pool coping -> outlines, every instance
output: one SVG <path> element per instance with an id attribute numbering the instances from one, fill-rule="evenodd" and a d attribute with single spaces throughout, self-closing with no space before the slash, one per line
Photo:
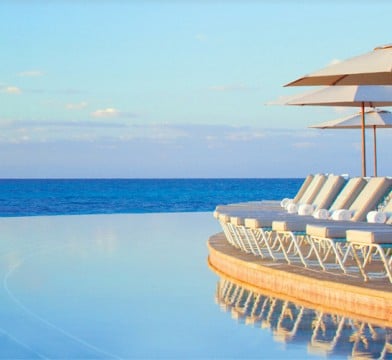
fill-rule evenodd
<path id="1" fill-rule="evenodd" d="M 390 283 L 377 282 L 377 286 L 369 282 L 365 283 L 361 278 L 350 278 L 346 276 L 337 276 L 321 271 L 265 260 L 250 254 L 242 252 L 229 244 L 222 232 L 209 237 L 207 244 L 209 253 L 208 260 L 209 265 L 216 271 L 250 286 L 285 296 L 310 305 L 318 306 L 356 317 L 360 317 L 370 321 L 382 322 L 383 325 L 392 326 L 392 287 Z"/>

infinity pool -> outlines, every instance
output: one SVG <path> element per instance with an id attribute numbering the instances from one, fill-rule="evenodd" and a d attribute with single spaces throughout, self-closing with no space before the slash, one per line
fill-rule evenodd
<path id="1" fill-rule="evenodd" d="M 142 358 L 146 359 L 165 358 L 204 358 L 287 358 L 296 359 L 325 357 L 325 353 L 313 353 L 305 341 L 280 341 L 272 330 L 257 323 L 248 326 L 245 321 L 233 320 L 233 309 L 223 305 L 218 290 L 222 280 L 208 268 L 206 241 L 213 234 L 220 231 L 219 225 L 210 213 L 172 213 L 163 214 L 101 215 L 0 218 L 0 228 L 2 239 L 0 249 L 0 358 Z M 330 352 L 329 357 L 348 357 L 345 352 Z"/>

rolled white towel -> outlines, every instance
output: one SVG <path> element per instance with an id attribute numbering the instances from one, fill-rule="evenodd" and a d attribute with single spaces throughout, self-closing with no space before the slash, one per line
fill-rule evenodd
<path id="1" fill-rule="evenodd" d="M 288 205 L 286 209 L 289 214 L 293 214 L 298 212 L 298 208 L 296 204 L 295 203 L 292 203 L 288 204 Z"/>
<path id="2" fill-rule="evenodd" d="M 344 209 L 340 209 L 334 211 L 331 217 L 333 220 L 344 221 L 349 221 L 351 218 L 351 211 Z"/>
<path id="3" fill-rule="evenodd" d="M 385 223 L 387 219 L 387 217 L 385 213 L 378 211 L 372 211 L 367 214 L 367 221 L 370 223 Z"/>
<path id="4" fill-rule="evenodd" d="M 314 209 L 314 207 L 310 204 L 301 204 L 298 208 L 298 214 L 304 216 L 308 215 L 308 216 L 312 214 Z"/>
<path id="5" fill-rule="evenodd" d="M 281 207 L 286 208 L 288 204 L 293 202 L 293 199 L 287 198 L 283 198 L 285 199 L 282 199 L 280 203 Z"/>
<path id="6" fill-rule="evenodd" d="M 329 211 L 326 209 L 318 209 L 313 213 L 313 217 L 317 219 L 328 219 L 330 215 Z"/>

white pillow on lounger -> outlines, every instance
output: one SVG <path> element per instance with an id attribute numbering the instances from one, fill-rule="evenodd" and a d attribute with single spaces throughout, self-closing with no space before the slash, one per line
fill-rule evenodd
<path id="1" fill-rule="evenodd" d="M 331 218 L 334 220 L 342 221 L 346 221 L 351 220 L 352 215 L 351 212 L 351 211 L 344 209 L 339 209 L 334 211 Z"/>
<path id="2" fill-rule="evenodd" d="M 313 217 L 317 219 L 328 219 L 330 215 L 329 211 L 326 209 L 318 209 L 313 213 Z"/>
<path id="3" fill-rule="evenodd" d="M 298 208 L 296 204 L 295 203 L 291 203 L 287 205 L 286 209 L 289 214 L 293 214 L 298 212 Z"/>
<path id="4" fill-rule="evenodd" d="M 384 212 L 376 211 L 372 211 L 367 214 L 367 221 L 370 223 L 385 223 L 387 219 L 387 217 L 385 213 Z"/>
<path id="5" fill-rule="evenodd" d="M 314 209 L 314 207 L 310 204 L 301 204 L 298 209 L 298 214 L 304 216 L 308 216 L 312 214 Z"/>

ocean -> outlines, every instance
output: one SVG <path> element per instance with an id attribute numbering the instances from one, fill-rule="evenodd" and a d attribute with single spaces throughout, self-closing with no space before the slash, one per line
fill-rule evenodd
<path id="1" fill-rule="evenodd" d="M 0 180 L 0 217 L 65 215 L 108 214 L 182 212 L 198 212 L 213 211 L 216 205 L 248 201 L 279 199 L 286 197 L 292 197 L 298 190 L 304 179 L 295 178 L 287 179 L 277 179 L 4 179 Z"/>

